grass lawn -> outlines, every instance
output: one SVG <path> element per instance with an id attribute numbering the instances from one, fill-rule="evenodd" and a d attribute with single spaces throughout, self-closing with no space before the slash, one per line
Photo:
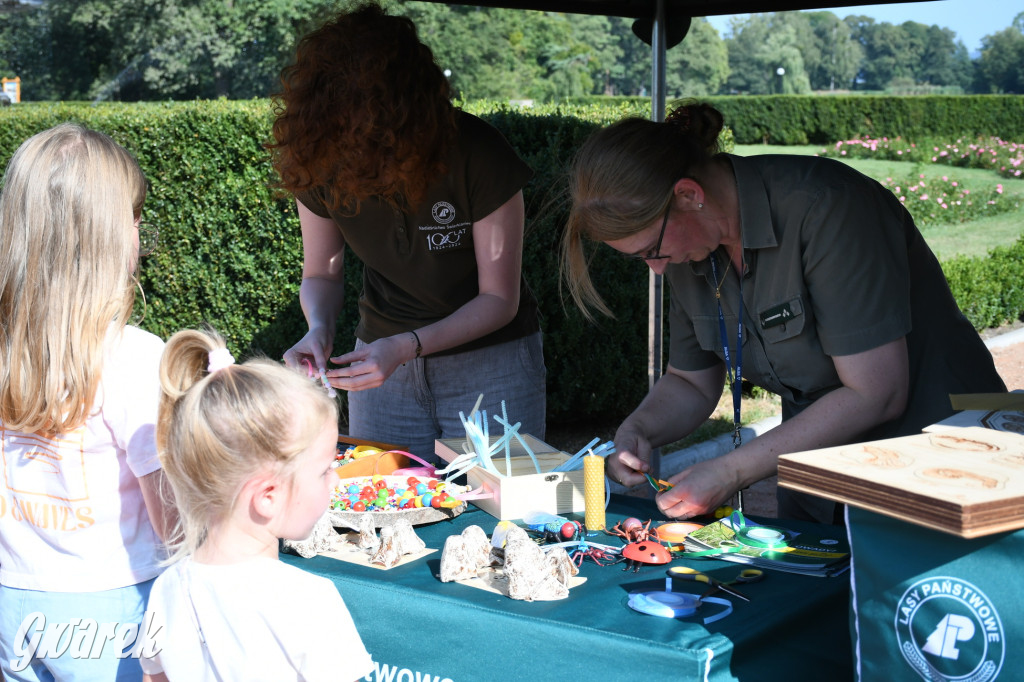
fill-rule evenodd
<path id="1" fill-rule="evenodd" d="M 889 178 L 899 180 L 924 175 L 926 179 L 940 179 L 946 177 L 957 180 L 962 187 L 975 191 L 988 191 L 1001 183 L 1008 201 L 1016 199 L 1020 205 L 1016 210 L 963 223 L 920 227 L 921 231 L 929 245 L 941 261 L 957 255 L 976 257 L 984 256 L 993 247 L 1012 244 L 1024 234 L 1024 180 L 1003 178 L 990 170 L 970 168 L 952 168 L 946 165 L 863 159 L 840 159 L 855 169 L 881 182 Z M 796 154 L 815 155 L 823 149 L 818 145 L 784 146 L 762 145 L 737 145 L 734 152 L 739 155 L 776 154 Z"/>

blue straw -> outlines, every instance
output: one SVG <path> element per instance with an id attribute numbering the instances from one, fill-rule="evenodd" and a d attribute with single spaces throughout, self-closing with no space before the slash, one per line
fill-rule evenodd
<path id="1" fill-rule="evenodd" d="M 567 460 L 551 470 L 553 472 L 562 472 L 576 470 L 582 466 L 582 457 L 589 453 L 593 455 L 601 457 L 605 457 L 613 451 L 615 447 L 613 442 L 609 441 L 591 450 L 591 446 L 600 439 L 595 438 L 584 448 Z"/>

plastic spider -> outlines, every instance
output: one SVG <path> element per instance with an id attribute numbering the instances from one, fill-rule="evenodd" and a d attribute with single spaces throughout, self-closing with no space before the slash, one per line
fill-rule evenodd
<path id="1" fill-rule="evenodd" d="M 651 534 L 650 530 L 651 520 L 648 520 L 645 524 L 638 519 L 633 517 L 629 517 L 616 524 L 611 528 L 604 532 L 622 538 L 628 544 L 645 541 L 651 538 Z"/>
<path id="2" fill-rule="evenodd" d="M 573 550 L 568 553 L 570 557 L 578 567 L 582 565 L 583 561 L 588 558 L 599 566 L 603 566 L 621 561 L 621 557 L 618 550 L 605 546 L 594 545 L 581 540 Z"/>

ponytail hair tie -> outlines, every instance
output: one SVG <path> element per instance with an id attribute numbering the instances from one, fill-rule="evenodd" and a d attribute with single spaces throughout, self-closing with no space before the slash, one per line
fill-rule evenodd
<path id="1" fill-rule="evenodd" d="M 235 364 L 235 359 L 227 348 L 217 348 L 209 352 L 208 366 L 207 369 L 208 373 L 212 374 L 220 370 Z"/>
<path id="2" fill-rule="evenodd" d="M 690 106 L 684 105 L 671 112 L 665 120 L 665 122 L 675 127 L 684 133 L 689 133 L 691 128 L 690 111 Z"/>

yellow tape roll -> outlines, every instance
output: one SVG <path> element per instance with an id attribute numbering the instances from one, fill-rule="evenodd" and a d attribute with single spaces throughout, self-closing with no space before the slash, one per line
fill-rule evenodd
<path id="1" fill-rule="evenodd" d="M 605 491 L 604 458 L 593 455 L 583 456 L 584 472 L 585 520 L 585 524 L 588 530 L 601 530 L 606 528 L 605 509 Z"/>

